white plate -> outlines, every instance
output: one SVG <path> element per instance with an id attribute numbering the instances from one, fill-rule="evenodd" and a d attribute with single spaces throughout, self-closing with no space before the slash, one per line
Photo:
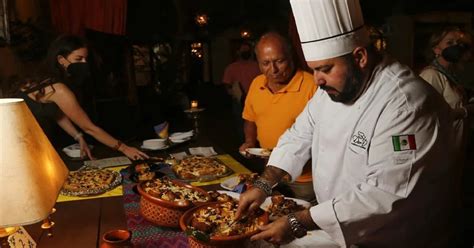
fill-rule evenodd
<path id="1" fill-rule="evenodd" d="M 182 143 L 191 139 L 192 138 L 191 136 L 186 138 L 181 138 L 179 139 L 171 137 L 169 138 L 171 142 L 176 143 L 174 144 Z"/>
<path id="2" fill-rule="evenodd" d="M 271 152 L 267 149 L 261 148 L 247 148 L 246 151 L 248 153 L 256 156 L 265 157 L 269 157 Z"/>
<path id="3" fill-rule="evenodd" d="M 163 150 L 169 148 L 169 145 L 167 145 L 163 147 L 157 148 L 152 148 L 148 147 L 141 145 L 143 146 L 140 146 L 141 149 L 146 150 L 155 151 L 159 150 Z"/>
<path id="4" fill-rule="evenodd" d="M 171 139 L 182 140 L 187 138 L 191 138 L 193 135 L 193 130 L 191 130 L 187 132 L 178 132 L 170 134 L 169 138 Z"/>
<path id="5" fill-rule="evenodd" d="M 237 176 L 226 179 L 222 182 L 221 182 L 220 186 L 225 189 L 233 191 L 236 186 L 237 186 L 239 181 L 239 177 Z"/>
<path id="6" fill-rule="evenodd" d="M 311 206 L 311 204 L 305 200 L 287 197 L 284 198 L 294 200 L 297 204 L 302 206 L 306 208 L 310 208 Z M 223 190 L 216 191 L 222 194 L 226 194 L 232 197 L 233 198 L 238 200 L 240 196 L 240 194 L 235 192 Z M 267 211 L 271 204 L 271 197 L 267 197 L 263 203 L 262 202 L 261 208 Z"/>
<path id="7" fill-rule="evenodd" d="M 310 203 L 304 200 L 300 199 L 293 198 L 287 197 L 284 198 L 287 199 L 294 200 L 297 204 L 302 206 L 306 208 L 308 208 L 312 205 Z M 267 197 L 263 203 L 262 202 L 261 208 L 265 210 L 268 210 L 272 202 L 271 201 L 271 197 Z"/>

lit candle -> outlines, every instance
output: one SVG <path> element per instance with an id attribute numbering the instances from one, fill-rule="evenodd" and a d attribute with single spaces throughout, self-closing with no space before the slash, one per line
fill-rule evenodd
<path id="1" fill-rule="evenodd" d="M 198 101 L 196 100 L 192 100 L 191 103 L 191 108 L 197 108 L 198 106 Z"/>

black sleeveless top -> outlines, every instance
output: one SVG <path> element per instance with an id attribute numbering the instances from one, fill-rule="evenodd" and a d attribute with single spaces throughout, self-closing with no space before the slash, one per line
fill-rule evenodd
<path id="1" fill-rule="evenodd" d="M 51 80 L 47 80 L 34 87 L 24 91 L 20 91 L 19 95 L 25 102 L 50 141 L 55 145 L 53 136 L 54 138 L 58 127 L 56 123 L 56 119 L 58 118 L 61 113 L 61 111 L 57 104 L 53 102 L 47 103 L 43 103 L 35 100 L 28 96 L 28 94 L 32 93 L 54 84 L 58 82 L 52 82 Z"/>

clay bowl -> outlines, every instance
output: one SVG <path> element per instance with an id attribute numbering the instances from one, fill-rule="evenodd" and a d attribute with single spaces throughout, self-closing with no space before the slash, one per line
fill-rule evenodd
<path id="1" fill-rule="evenodd" d="M 206 242 L 199 240 L 192 236 L 188 236 L 188 240 L 190 247 L 195 248 L 230 248 L 245 247 L 245 243 L 246 244 L 250 243 L 250 237 L 259 232 L 257 228 L 256 230 L 244 234 L 228 236 L 211 236 L 209 241 Z M 194 207 L 186 211 L 181 217 L 179 222 L 181 230 L 186 231 L 188 226 L 191 225 L 193 214 L 203 208 L 212 207 L 216 207 L 223 202 L 212 202 Z M 269 221 L 269 217 L 268 213 L 262 210 L 262 214 L 257 217 L 260 225 L 266 225 Z"/>
<path id="2" fill-rule="evenodd" d="M 140 203 L 140 214 L 148 221 L 159 226 L 175 227 L 179 227 L 179 220 L 181 216 L 185 213 L 185 211 L 195 206 L 205 204 L 206 202 L 177 201 L 171 201 L 162 199 L 154 196 L 146 192 L 143 187 L 146 182 L 142 182 L 137 187 L 138 191 L 141 196 Z M 200 188 L 192 186 L 176 180 L 170 180 L 175 184 L 179 186 L 184 187 L 197 191 L 201 193 L 207 197 L 208 201 L 210 201 L 210 197 L 208 193 L 204 190 Z"/>

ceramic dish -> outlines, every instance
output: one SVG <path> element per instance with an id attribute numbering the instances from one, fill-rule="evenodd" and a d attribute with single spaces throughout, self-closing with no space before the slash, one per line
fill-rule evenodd
<path id="1" fill-rule="evenodd" d="M 147 220 L 155 224 L 160 226 L 175 227 L 179 227 L 179 218 L 183 215 L 185 211 L 195 206 L 201 204 L 205 204 L 202 202 L 178 201 L 171 201 L 162 199 L 154 196 L 146 192 L 143 187 L 146 182 L 138 184 L 137 188 L 140 195 L 140 214 Z M 196 191 L 198 191 L 207 197 L 208 201 L 210 200 L 209 194 L 203 189 L 186 184 L 177 180 L 171 180 L 171 182 L 178 186 L 187 188 Z"/>
<path id="2" fill-rule="evenodd" d="M 167 174 L 164 173 L 159 171 L 159 169 L 163 166 L 161 166 L 157 164 L 148 164 L 149 168 L 149 172 L 155 173 L 152 179 L 157 178 L 161 178 Z M 132 164 L 129 168 L 130 174 L 129 179 L 132 181 L 137 183 L 140 182 L 139 177 L 140 173 L 136 172 L 135 167 L 138 164 Z"/>
<path id="3" fill-rule="evenodd" d="M 171 167 L 177 178 L 183 180 L 187 182 L 193 182 L 197 181 L 202 182 L 210 181 L 225 177 L 230 175 L 234 173 L 234 171 L 217 158 L 213 157 L 207 157 L 192 155 L 185 157 L 176 164 Z"/>
<path id="4" fill-rule="evenodd" d="M 202 209 L 211 208 L 216 208 L 220 206 L 219 205 L 227 203 L 219 202 L 210 203 L 195 207 L 185 212 L 180 219 L 180 226 L 183 231 L 187 232 L 188 236 L 188 240 L 191 247 L 204 247 L 208 248 L 213 247 L 241 247 L 253 235 L 259 232 L 258 228 L 255 230 L 243 234 L 226 236 L 207 236 L 206 239 L 201 239 L 192 232 L 188 227 L 191 226 L 194 217 L 194 213 L 196 213 Z M 257 225 L 264 225 L 268 223 L 268 215 L 265 211 L 261 211 L 259 215 L 256 217 L 256 221 Z M 198 234 L 204 234 L 198 231 L 197 235 Z"/>
<path id="5" fill-rule="evenodd" d="M 112 189 L 121 184 L 122 178 L 121 174 L 119 172 L 115 171 L 109 171 L 114 175 L 114 179 L 111 183 L 106 186 L 98 188 L 94 188 L 86 189 L 78 191 L 72 191 L 64 189 L 65 188 L 61 189 L 60 194 L 68 196 L 89 196 L 98 195 L 106 192 Z"/>
<path id="6" fill-rule="evenodd" d="M 310 203 L 304 200 L 287 197 L 284 197 L 282 194 L 277 196 L 266 197 L 268 198 L 263 202 L 261 206 L 265 211 L 269 212 L 270 221 L 274 221 L 277 219 L 290 213 L 297 212 L 308 208 L 312 205 Z M 272 198 L 279 199 L 279 203 L 275 206 L 273 208 L 271 207 L 272 203 Z"/>

